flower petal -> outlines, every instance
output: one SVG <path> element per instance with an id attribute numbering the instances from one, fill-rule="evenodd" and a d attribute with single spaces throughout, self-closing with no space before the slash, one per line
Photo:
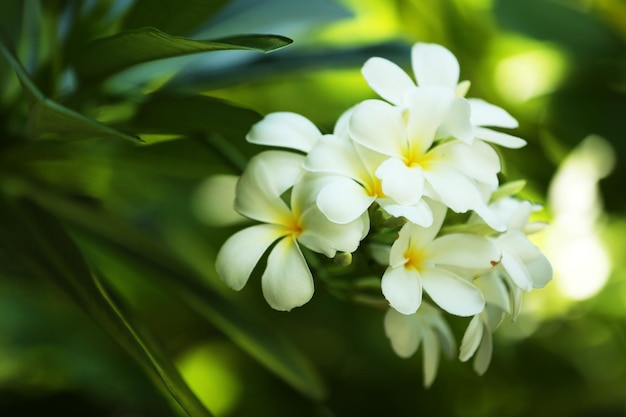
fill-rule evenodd
<path id="1" fill-rule="evenodd" d="M 476 138 L 508 148 L 516 149 L 524 147 L 527 143 L 524 139 L 504 133 L 485 128 L 476 127 L 474 130 L 474 134 Z"/>
<path id="2" fill-rule="evenodd" d="M 455 169 L 466 175 L 467 177 L 495 188 L 499 183 L 497 175 L 501 169 L 500 160 L 495 150 L 489 145 L 481 141 L 475 141 L 471 144 L 467 144 L 459 141 L 451 141 L 435 147 L 428 154 L 430 159 L 438 161 L 440 163 L 448 163 Z"/>
<path id="3" fill-rule="evenodd" d="M 335 174 L 355 179 L 361 182 L 365 180 L 369 179 L 370 175 L 365 169 L 358 154 L 355 149 L 351 140 L 332 135 L 324 135 L 318 142 L 309 153 L 306 158 L 304 164 L 305 169 L 312 172 Z"/>
<path id="4" fill-rule="evenodd" d="M 497 307 L 504 312 L 511 313 L 511 298 L 508 289 L 500 275 L 502 271 L 501 266 L 497 266 L 486 273 L 478 277 L 474 282 L 480 289 L 488 305 Z"/>
<path id="5" fill-rule="evenodd" d="M 481 99 L 474 98 L 470 98 L 466 100 L 469 102 L 471 109 L 471 122 L 473 126 L 491 126 L 507 128 L 518 128 L 518 122 L 505 110 L 499 107 L 489 103 Z"/>
<path id="6" fill-rule="evenodd" d="M 349 131 L 348 129 L 349 125 L 349 121 L 352 116 L 355 106 L 354 106 L 343 112 L 337 120 L 333 129 L 333 135 L 337 136 L 343 139 L 349 139 Z"/>
<path id="7" fill-rule="evenodd" d="M 431 146 L 436 136 L 436 132 L 447 117 L 451 106 L 455 98 L 452 91 L 445 88 L 433 86 L 415 88 L 405 95 L 405 103 L 408 113 L 408 121 L 406 129 L 411 147 L 412 154 L 417 155 L 423 155 Z"/>
<path id="8" fill-rule="evenodd" d="M 471 320 L 465 332 L 461 343 L 459 357 L 459 361 L 465 362 L 471 358 L 477 350 L 482 340 L 484 328 L 480 315 L 475 315 Z"/>
<path id="9" fill-rule="evenodd" d="M 386 336 L 390 339 L 391 344 L 394 351 L 397 355 L 403 358 L 407 358 L 414 354 L 418 348 L 421 340 L 421 335 L 415 323 L 415 317 L 411 315 L 407 315 L 399 313 L 394 308 L 389 308 L 386 313 L 384 319 L 384 327 Z"/>
<path id="10" fill-rule="evenodd" d="M 437 132 L 437 137 L 442 138 L 454 137 L 465 143 L 471 144 L 474 139 L 474 130 L 470 121 L 470 106 L 466 99 L 458 97 L 451 102 L 450 107 L 442 123 Z"/>
<path id="11" fill-rule="evenodd" d="M 340 177 L 336 177 L 336 179 L 321 190 L 317 197 L 317 205 L 320 210 L 330 221 L 340 224 L 345 224 L 353 221 L 364 214 L 377 197 L 368 195 L 364 188 L 351 179 Z"/>
<path id="12" fill-rule="evenodd" d="M 458 213 L 463 213 L 468 210 L 472 210 L 482 218 L 486 224 L 495 230 L 502 231 L 506 229 L 504 224 L 489 208 L 485 202 L 485 197 L 478 183 L 472 180 L 455 169 L 451 164 L 431 162 L 425 171 L 425 176 L 428 182 L 426 189 L 430 186 L 437 195 L 437 199 L 454 211 Z"/>
<path id="13" fill-rule="evenodd" d="M 532 282 L 529 271 L 524 263 L 516 254 L 505 248 L 502 248 L 502 255 L 501 264 L 513 282 L 520 288 L 526 291 L 530 291 L 532 288 Z"/>
<path id="14" fill-rule="evenodd" d="M 415 87 L 413 80 L 408 76 L 404 70 L 394 63 L 386 59 L 378 57 L 374 57 L 367 60 L 361 70 L 364 77 L 371 88 L 384 99 L 394 104 L 401 104 L 404 93 L 410 89 Z"/>
<path id="15" fill-rule="evenodd" d="M 436 333 L 440 342 L 440 346 L 446 356 L 451 359 L 454 355 L 456 350 L 456 344 L 453 333 L 444 318 L 440 310 L 424 300 L 417 314 L 421 314 Z"/>
<path id="16" fill-rule="evenodd" d="M 401 111 L 387 103 L 379 100 L 366 100 L 355 107 L 354 111 L 349 123 L 349 131 L 354 141 L 363 146 L 370 149 L 389 156 L 394 156 L 401 157 L 407 146 L 406 135 L 406 130 L 402 116 Z"/>
<path id="17" fill-rule="evenodd" d="M 460 172 L 452 165 L 453 164 L 437 162 L 430 162 L 425 172 L 425 177 L 439 197 L 440 201 L 457 213 L 462 213 L 484 204 L 483 197 L 476 183 Z"/>
<path id="18" fill-rule="evenodd" d="M 425 43 L 417 43 L 412 48 L 412 63 L 413 71 L 419 86 L 434 85 L 438 85 L 447 87 L 455 91 L 459 79 L 459 64 L 455 56 L 447 49 L 440 45 Z"/>
<path id="19" fill-rule="evenodd" d="M 223 245 L 218 253 L 216 261 L 216 268 L 219 275 L 224 282 L 230 287 L 236 290 L 242 289 L 246 283 L 252 271 L 260 259 L 267 249 L 273 242 L 286 234 L 286 230 L 279 226 L 263 224 L 249 227 L 238 232 L 231 236 Z"/>
<path id="20" fill-rule="evenodd" d="M 423 368 L 424 386 L 428 388 L 432 385 L 436 377 L 438 367 L 440 358 L 440 344 L 436 334 L 430 327 L 423 328 Z"/>
<path id="21" fill-rule="evenodd" d="M 296 113 L 286 112 L 276 112 L 268 114 L 264 119 L 252 126 L 252 127 L 246 138 L 248 142 L 261 145 L 283 147 L 308 152 L 321 136 L 319 129 L 309 120 L 305 117 Z"/>
<path id="22" fill-rule="evenodd" d="M 533 288 L 543 288 L 552 278 L 553 272 L 552 267 L 548 259 L 542 253 L 537 257 L 529 262 L 528 261 L 526 265 L 531 277 Z"/>
<path id="23" fill-rule="evenodd" d="M 333 258 L 337 251 L 344 252 L 353 252 L 358 248 L 360 241 L 364 236 L 369 228 L 369 219 L 366 212 L 351 222 L 344 224 L 339 224 L 331 222 L 315 205 L 310 205 L 302 214 L 300 218 L 303 231 L 297 239 L 300 243 L 313 251 L 324 254 L 328 257 Z"/>
<path id="24" fill-rule="evenodd" d="M 451 272 L 441 268 L 428 267 L 422 272 L 421 276 L 424 289 L 433 300 L 437 304 L 444 310 L 452 314 L 460 316 L 471 316 L 479 313 L 485 308 L 485 301 L 478 287 Z"/>
<path id="25" fill-rule="evenodd" d="M 485 328 L 483 332 L 482 339 L 474 360 L 473 364 L 473 368 L 475 372 L 479 375 L 483 375 L 487 370 L 490 364 L 492 356 L 493 348 L 493 341 L 491 333 Z"/>
<path id="26" fill-rule="evenodd" d="M 293 237 L 289 236 L 283 239 L 273 248 L 268 257 L 267 267 L 262 276 L 262 289 L 265 299 L 272 308 L 281 311 L 287 311 L 305 304 L 310 300 L 314 292 L 314 287 L 312 275 L 304 258 L 298 246 Z"/>
<path id="27" fill-rule="evenodd" d="M 405 223 L 402 227 L 397 238 L 392 245 L 389 254 L 389 264 L 391 268 L 399 268 L 404 266 L 408 260 L 406 255 L 411 247 L 412 241 L 412 233 L 414 226 L 410 223 Z"/>
<path id="28" fill-rule="evenodd" d="M 415 313 L 421 304 L 422 296 L 422 289 L 419 272 L 412 268 L 408 269 L 403 266 L 395 268 L 388 268 L 383 275 L 381 285 L 383 294 L 393 308 L 403 314 L 411 314 Z"/>
<path id="29" fill-rule="evenodd" d="M 478 235 L 458 233 L 445 235 L 434 240 L 427 246 L 424 254 L 425 262 L 437 265 L 448 265 L 462 267 L 470 269 L 488 269 L 500 260 L 500 252 L 495 244 L 486 238 Z"/>
<path id="30" fill-rule="evenodd" d="M 304 156 L 290 152 L 280 151 L 265 151 L 252 158 L 249 162 L 237 185 L 235 204 L 236 210 L 243 215 L 256 220 L 270 223 L 283 224 L 286 219 L 291 217 L 290 210 L 280 197 L 286 190 L 292 187 L 303 171 L 302 167 Z"/>
<path id="31" fill-rule="evenodd" d="M 425 227 L 430 227 L 433 223 L 433 214 L 431 208 L 425 200 L 421 200 L 417 203 L 413 205 L 401 205 L 396 203 L 390 199 L 378 199 L 377 201 L 381 208 L 394 217 L 403 217 L 413 224 Z"/>
<path id="32" fill-rule="evenodd" d="M 422 168 L 418 165 L 411 167 L 407 167 L 399 158 L 389 158 L 380 165 L 374 174 L 381 180 L 383 193 L 390 198 L 402 205 L 413 205 L 420 201 L 422 197 L 424 186 L 424 176 Z"/>

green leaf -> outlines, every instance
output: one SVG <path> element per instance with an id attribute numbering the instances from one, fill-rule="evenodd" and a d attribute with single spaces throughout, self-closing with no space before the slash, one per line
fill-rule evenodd
<path id="1" fill-rule="evenodd" d="M 14 208 L 9 201 L 0 200 L 0 213 L 14 221 L 8 230 L 4 229 L 0 235 L 0 241 L 7 250 L 12 250 L 17 258 L 25 258 L 23 263 L 39 276 L 52 281 L 62 289 L 95 321 L 99 324 L 130 354 L 134 357 L 158 386 L 169 393 L 190 417 L 211 417 L 212 415 L 197 398 L 186 384 L 166 353 L 147 330 L 126 311 L 119 298 L 111 295 L 85 262 L 81 253 L 58 220 L 36 204 L 26 200 L 17 200 Z M 19 242 L 27 242 L 25 246 Z"/>
<path id="2" fill-rule="evenodd" d="M 229 161 L 237 170 L 242 171 L 248 161 L 257 151 L 253 146 L 244 140 L 252 125 L 261 120 L 262 116 L 256 112 L 223 100 L 205 96 L 187 96 L 153 95 L 150 99 L 141 105 L 133 119 L 128 122 L 128 128 L 141 134 L 155 134 L 192 135 L 204 138 L 217 154 L 221 155 L 225 161 Z"/>
<path id="3" fill-rule="evenodd" d="M 246 50 L 262 52 L 269 52 L 285 46 L 291 43 L 290 39 L 276 35 L 245 35 L 213 40 L 196 40 L 180 36 L 171 35 L 154 28 L 148 27 L 135 30 L 121 32 L 112 36 L 98 39 L 88 44 L 76 63 L 77 75 L 84 80 L 102 79 L 135 65 L 160 59 L 180 56 L 197 53 L 224 50 Z"/>
<path id="4" fill-rule="evenodd" d="M 37 87 L 23 67 L 4 42 L 0 42 L 0 52 L 6 59 L 16 73 L 25 93 L 27 102 L 29 106 L 28 132 L 31 137 L 38 138 L 52 135 L 68 139 L 77 138 L 120 138 L 136 142 L 141 141 L 140 139 L 121 132 L 87 117 L 56 102 L 47 98 Z"/>
<path id="5" fill-rule="evenodd" d="M 128 124 L 141 133 L 166 134 L 197 134 L 218 133 L 234 140 L 243 140 L 252 125 L 261 120 L 262 116 L 258 113 L 221 99 L 205 96 L 152 95 L 148 100 L 140 105 L 136 114 Z"/>
<path id="6" fill-rule="evenodd" d="M 190 33 L 227 4 L 230 0 L 180 0 L 176 1 L 166 0 L 138 0 L 133 5 L 131 9 L 126 16 L 123 24 L 125 29 L 133 29 L 150 26 L 157 27 L 161 30 L 169 33 L 182 35 Z"/>
<path id="7" fill-rule="evenodd" d="M 181 300 L 214 325 L 268 369 L 305 395 L 314 400 L 322 400 L 325 396 L 325 388 L 320 378 L 306 357 L 268 323 L 261 320 L 251 312 L 233 304 L 200 282 L 200 278 L 160 243 L 136 231 L 117 218 L 94 208 L 87 208 L 67 199 L 61 198 L 45 189 L 22 183 L 20 192 L 25 193 L 36 200 L 43 206 L 73 228 L 78 235 L 89 241 L 89 247 L 94 247 L 100 252 L 108 251 L 115 257 L 117 262 L 122 262 L 136 270 L 138 278 L 149 277 L 154 283 L 155 279 L 174 296 L 178 296 Z"/>

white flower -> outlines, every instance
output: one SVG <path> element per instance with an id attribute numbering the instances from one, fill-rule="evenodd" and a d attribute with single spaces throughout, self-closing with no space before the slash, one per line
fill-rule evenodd
<path id="1" fill-rule="evenodd" d="M 424 43 L 416 43 L 412 48 L 411 54 L 413 73 L 419 87 L 432 86 L 447 90 L 451 96 L 455 97 L 448 104 L 457 110 L 471 114 L 469 127 L 463 120 L 456 118 L 448 118 L 438 129 L 438 137 L 449 135 L 451 126 L 456 128 L 456 138 L 471 144 L 475 137 L 481 139 L 510 148 L 518 148 L 524 146 L 526 142 L 520 138 L 481 127 L 486 126 L 513 128 L 518 126 L 517 122 L 511 115 L 501 108 L 479 99 L 463 99 L 469 87 L 469 81 L 459 82 L 460 67 L 456 57 L 448 50 L 441 45 Z M 363 65 L 362 72 L 364 77 L 373 90 L 390 103 L 401 106 L 406 104 L 407 94 L 416 87 L 415 83 L 401 68 L 391 61 L 378 57 L 372 57 Z"/>
<path id="2" fill-rule="evenodd" d="M 448 112 L 452 92 L 439 87 L 416 87 L 405 95 L 406 106 L 398 107 L 379 100 L 367 100 L 356 106 L 350 118 L 349 129 L 350 136 L 357 144 L 386 157 L 374 173 L 380 179 L 383 194 L 401 206 L 417 206 L 425 195 L 443 203 L 456 212 L 474 211 L 496 230 L 503 230 L 503 226 L 488 208 L 484 190 L 497 188 L 498 182 L 497 174 L 500 170 L 500 162 L 497 154 L 493 148 L 481 141 L 475 141 L 469 144 L 453 139 L 434 146 L 436 132 Z M 431 213 L 426 211 L 422 220 L 412 222 L 428 227 Z"/>
<path id="3" fill-rule="evenodd" d="M 403 205 L 390 198 L 383 193 L 381 186 L 381 180 L 375 174 L 376 170 L 387 157 L 364 147 L 352 141 L 348 134 L 347 124 L 353 108 L 343 114 L 337 123 L 334 135 L 326 135 L 322 136 L 308 154 L 304 166 L 308 171 L 326 175 L 328 179 L 328 184 L 322 188 L 317 198 L 318 207 L 333 222 L 342 224 L 352 221 L 365 213 L 372 203 L 376 202 L 391 215 L 395 217 L 403 216 L 416 224 L 429 225 L 432 221 L 432 213 L 426 202 L 420 198 L 416 203 Z"/>
<path id="4" fill-rule="evenodd" d="M 219 251 L 216 262 L 217 271 L 226 284 L 236 290 L 243 288 L 256 264 L 270 246 L 278 241 L 269 254 L 266 268 L 262 276 L 262 287 L 264 296 L 270 306 L 278 310 L 290 310 L 309 301 L 314 291 L 313 278 L 298 244 L 332 258 L 337 251 L 350 252 L 355 251 L 368 226 L 363 217 L 343 226 L 328 221 L 312 202 L 310 196 L 316 193 L 317 182 L 313 179 L 309 181 L 303 175 L 302 164 L 305 156 L 283 151 L 266 151 L 252 158 L 237 185 L 235 208 L 240 214 L 263 223 L 243 229 L 229 238 Z M 280 197 L 292 187 L 289 207 Z"/>
<path id="5" fill-rule="evenodd" d="M 462 340 L 458 359 L 465 362 L 474 356 L 473 369 L 480 375 L 485 373 L 491 361 L 493 346 L 492 334 L 502 321 L 506 314 L 511 314 L 511 298 L 502 276 L 497 270 L 498 265 L 490 271 L 476 279 L 475 283 L 480 289 L 486 301 L 486 307 L 482 312 L 474 316 L 468 326 Z"/>
<path id="6" fill-rule="evenodd" d="M 455 341 L 451 331 L 439 310 L 428 303 L 424 303 L 415 314 L 409 315 L 402 314 L 393 309 L 388 310 L 384 319 L 384 329 L 395 353 L 402 358 L 407 358 L 413 355 L 422 344 L 423 347 L 423 364 L 424 386 L 429 387 L 435 379 L 439 362 L 439 351 L 443 350 L 447 357 L 452 357 L 455 349 Z"/>
<path id="7" fill-rule="evenodd" d="M 530 202 L 508 197 L 498 200 L 490 205 L 492 210 L 507 226 L 507 230 L 493 239 L 495 244 L 499 247 L 502 253 L 501 265 L 514 284 L 522 290 L 529 291 L 533 288 L 543 288 L 552 278 L 552 268 L 549 261 L 537 246 L 531 243 L 526 234 L 534 232 L 538 228 L 536 223 L 529 224 L 529 216 L 535 208 Z"/>
<path id="8" fill-rule="evenodd" d="M 382 292 L 392 307 L 402 314 L 414 314 L 418 309 L 422 301 L 422 289 L 428 293 L 432 300 L 444 310 L 457 316 L 470 316 L 481 312 L 486 304 L 479 288 L 470 282 L 473 271 L 490 268 L 500 257 L 499 250 L 487 239 L 478 235 L 462 234 L 451 234 L 436 238 L 443 221 L 445 210 L 437 209 L 435 219 L 431 227 L 423 228 L 407 222 L 400 231 L 399 236 L 392 246 L 390 254 L 390 265 L 382 276 Z"/>
<path id="9" fill-rule="evenodd" d="M 267 115 L 252 127 L 246 138 L 248 142 L 261 145 L 283 147 L 304 152 L 308 152 L 322 135 L 318 128 L 309 120 L 305 117 L 296 113 L 288 112 L 275 112 Z"/>

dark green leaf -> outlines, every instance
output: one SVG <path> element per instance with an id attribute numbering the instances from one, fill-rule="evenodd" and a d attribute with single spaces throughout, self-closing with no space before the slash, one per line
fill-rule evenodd
<path id="1" fill-rule="evenodd" d="M 37 87 L 15 56 L 4 43 L 0 43 L 0 51 L 16 73 L 22 85 L 30 109 L 28 123 L 29 134 L 35 138 L 52 135 L 56 137 L 71 138 L 120 138 L 136 142 L 140 139 L 118 131 L 59 104 L 45 97 Z"/>
<path id="2" fill-rule="evenodd" d="M 133 128 L 142 133 L 185 134 L 197 134 L 218 133 L 234 140 L 243 140 L 252 125 L 261 120 L 262 116 L 256 112 L 236 105 L 223 100 L 205 96 L 178 96 L 154 95 L 140 106 L 134 118 L 129 123 Z"/>
<path id="3" fill-rule="evenodd" d="M 122 32 L 109 37 L 98 39 L 88 44 L 76 63 L 76 69 L 79 76 L 83 79 L 98 79 L 103 78 L 135 65 L 160 59 L 204 52 L 226 50 L 248 50 L 262 52 L 269 52 L 292 43 L 290 39 L 276 35 L 246 35 L 213 40 L 196 40 L 184 37 L 171 35 L 154 28 L 147 27 L 135 30 Z"/>
<path id="4" fill-rule="evenodd" d="M 134 357 L 158 386 L 171 394 L 176 401 L 190 417 L 211 417 L 212 415 L 195 396 L 179 374 L 175 366 L 150 333 L 125 310 L 119 301 L 114 301 L 102 284 L 90 270 L 81 253 L 58 220 L 35 204 L 25 200 L 20 200 L 14 209 L 9 202 L 2 200 L 0 204 L 0 213 L 12 218 L 12 225 L 0 233 L 0 243 L 8 250 L 14 251 L 15 256 L 36 275 L 52 281 L 65 291 L 95 321 L 100 325 L 123 347 Z"/>
<path id="5" fill-rule="evenodd" d="M 261 120 L 262 116 L 256 112 L 219 99 L 205 96 L 178 96 L 156 95 L 141 105 L 135 117 L 129 122 L 128 128 L 143 134 L 195 135 L 206 139 L 212 148 L 220 154 L 236 168 L 241 171 L 255 151 L 251 145 L 245 141 L 246 134 L 253 124 Z"/>
<path id="6" fill-rule="evenodd" d="M 181 0 L 177 1 L 165 0 L 138 0 L 133 4 L 124 21 L 124 28 L 133 29 L 151 26 L 172 34 L 183 35 L 188 34 L 203 23 L 216 12 L 229 2 L 228 0 Z"/>
<path id="7" fill-rule="evenodd" d="M 90 247 L 97 247 L 98 251 L 110 251 L 118 261 L 135 268 L 138 277 L 148 277 L 152 280 L 157 280 L 174 295 L 179 297 L 199 314 L 211 322 L 258 361 L 295 388 L 312 399 L 319 400 L 325 396 L 324 386 L 314 369 L 305 357 L 268 323 L 261 320 L 241 307 L 232 304 L 206 286 L 200 284 L 196 273 L 192 271 L 161 244 L 131 228 L 116 218 L 96 209 L 88 209 L 72 201 L 61 198 L 42 189 L 24 185 L 26 192 L 69 225 L 73 226 L 75 232 L 89 240 Z"/>

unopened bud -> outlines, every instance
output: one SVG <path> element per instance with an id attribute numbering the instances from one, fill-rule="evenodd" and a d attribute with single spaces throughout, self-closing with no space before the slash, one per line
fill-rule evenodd
<path id="1" fill-rule="evenodd" d="M 352 262 L 352 254 L 348 252 L 339 252 L 341 253 L 337 253 L 333 260 L 335 264 L 345 267 L 345 266 L 349 266 Z"/>

